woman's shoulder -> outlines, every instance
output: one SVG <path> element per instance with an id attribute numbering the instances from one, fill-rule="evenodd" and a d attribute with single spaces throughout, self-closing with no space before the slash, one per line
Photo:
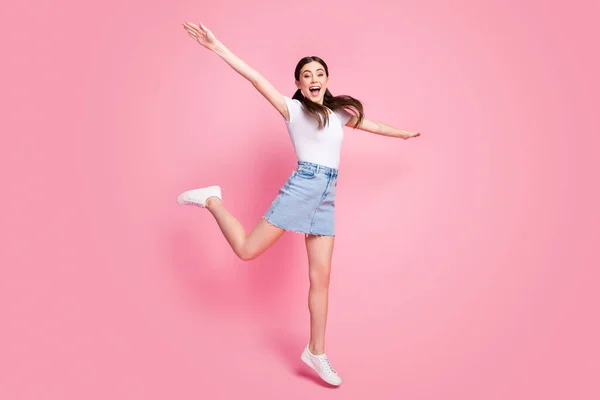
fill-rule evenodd
<path id="1" fill-rule="evenodd" d="M 345 108 L 343 107 L 339 107 L 331 112 L 336 114 L 340 120 L 343 126 L 348 122 L 353 115 Z"/>
<path id="2" fill-rule="evenodd" d="M 290 120 L 287 122 L 290 123 L 296 120 L 297 116 L 301 115 L 304 112 L 302 103 L 298 100 L 289 97 L 284 95 L 284 98 L 288 109 Z"/>
<path id="3" fill-rule="evenodd" d="M 302 106 L 302 104 L 299 100 L 292 98 L 289 97 L 284 95 L 285 100 L 288 104 L 292 104 L 296 106 Z"/>

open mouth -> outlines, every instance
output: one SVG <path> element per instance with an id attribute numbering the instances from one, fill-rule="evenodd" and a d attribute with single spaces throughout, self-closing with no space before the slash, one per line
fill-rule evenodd
<path id="1" fill-rule="evenodd" d="M 321 88 L 317 86 L 314 86 L 309 88 L 310 93 L 314 96 L 318 96 L 320 92 Z"/>

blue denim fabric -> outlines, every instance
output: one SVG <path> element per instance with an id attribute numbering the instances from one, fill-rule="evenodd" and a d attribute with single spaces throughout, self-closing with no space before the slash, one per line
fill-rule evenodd
<path id="1" fill-rule="evenodd" d="M 334 214 L 338 169 L 307 162 L 298 162 L 298 166 L 280 189 L 278 194 L 263 217 L 269 223 L 283 229 L 312 235 L 335 236 Z"/>

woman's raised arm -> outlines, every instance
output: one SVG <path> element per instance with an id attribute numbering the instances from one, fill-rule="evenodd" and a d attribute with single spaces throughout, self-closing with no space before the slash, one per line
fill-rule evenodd
<path id="1" fill-rule="evenodd" d="M 417 137 L 422 134 L 419 132 L 412 132 L 396 128 L 381 122 L 377 121 L 373 121 L 363 118 L 362 123 L 356 128 L 358 129 L 379 135 L 397 138 L 406 139 Z M 357 116 L 352 116 L 345 125 L 354 128 L 358 120 Z"/>
<path id="2" fill-rule="evenodd" d="M 184 23 L 183 26 L 191 37 L 206 48 L 215 52 L 237 72 L 253 84 L 253 85 L 280 113 L 286 120 L 289 120 L 289 114 L 284 97 L 276 88 L 257 71 L 248 65 L 225 46 L 221 42 L 216 39 L 215 35 L 202 24 Z"/>

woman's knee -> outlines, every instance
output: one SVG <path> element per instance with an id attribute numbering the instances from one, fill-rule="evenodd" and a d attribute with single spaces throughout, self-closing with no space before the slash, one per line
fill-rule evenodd
<path id="1" fill-rule="evenodd" d="M 239 259 L 240 259 L 243 261 L 249 261 L 254 259 L 255 257 L 255 256 L 252 252 L 242 249 L 236 253 Z"/>
<path id="2" fill-rule="evenodd" d="M 316 266 L 314 265 L 310 267 L 309 277 L 310 281 L 310 285 L 314 287 L 326 288 L 329 286 L 330 278 L 330 265 L 320 265 Z"/>
<path id="3" fill-rule="evenodd" d="M 243 261 L 249 261 L 253 260 L 258 257 L 259 253 L 257 250 L 247 246 L 242 246 L 236 251 L 236 255 Z"/>

